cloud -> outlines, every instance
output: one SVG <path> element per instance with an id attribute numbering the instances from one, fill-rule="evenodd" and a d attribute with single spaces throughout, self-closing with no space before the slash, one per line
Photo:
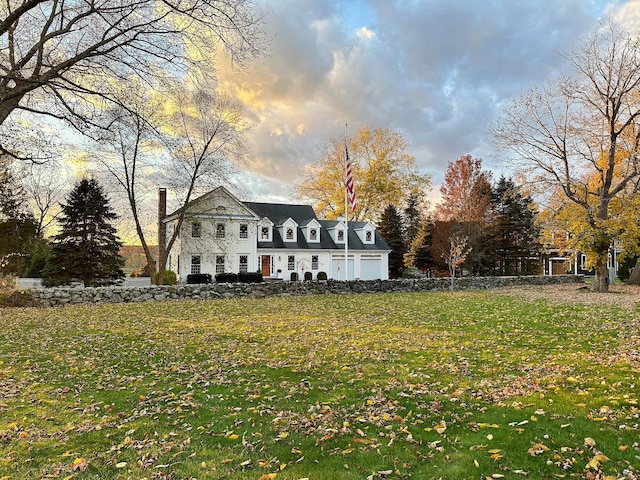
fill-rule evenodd
<path id="1" fill-rule="evenodd" d="M 289 188 L 275 188 L 278 182 L 287 186 L 296 181 L 306 165 L 319 159 L 318 145 L 323 141 L 342 136 L 346 123 L 351 133 L 363 125 L 398 130 L 404 134 L 422 172 L 432 174 L 437 184 L 449 162 L 467 153 L 484 158 L 492 165 L 500 166 L 485 141 L 487 126 L 509 99 L 531 86 L 540 84 L 565 68 L 566 64 L 559 52 L 568 52 L 604 18 L 619 15 L 640 23 L 640 0 L 615 3 L 578 0 L 522 2 L 506 2 L 502 0 L 467 0 L 463 2 L 443 2 L 439 0 L 325 0 L 260 0 L 259 5 L 267 11 L 268 28 L 273 37 L 270 56 L 243 72 L 234 71 L 223 61 L 218 78 L 220 87 L 236 96 L 242 103 L 255 126 L 250 135 L 254 160 L 240 167 L 251 172 L 251 196 L 276 195 L 275 190 L 289 196 Z"/>

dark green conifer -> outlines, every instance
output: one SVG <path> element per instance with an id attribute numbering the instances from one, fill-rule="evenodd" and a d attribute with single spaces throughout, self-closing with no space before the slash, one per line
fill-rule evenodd
<path id="1" fill-rule="evenodd" d="M 54 241 L 52 255 L 44 271 L 45 285 L 55 285 L 69 283 L 75 280 L 82 280 L 86 286 L 92 286 L 116 283 L 125 277 L 122 268 L 124 263 L 119 251 L 122 244 L 116 233 L 116 229 L 110 224 L 118 217 L 110 208 L 109 202 L 100 185 L 93 179 L 83 179 L 76 185 L 67 198 L 67 204 L 61 206 L 60 233 L 54 237 Z"/>

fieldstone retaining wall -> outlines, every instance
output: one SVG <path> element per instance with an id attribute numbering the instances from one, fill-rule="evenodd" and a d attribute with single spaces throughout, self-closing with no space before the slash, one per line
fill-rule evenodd
<path id="1" fill-rule="evenodd" d="M 33 298 L 44 306 L 58 306 L 72 304 L 160 301 L 179 299 L 200 299 L 245 297 L 256 298 L 270 296 L 290 296 L 295 295 L 394 292 L 443 291 L 450 289 L 451 282 L 450 278 L 427 278 L 423 279 L 408 279 L 357 281 L 301 281 L 295 282 L 283 281 L 248 284 L 235 283 L 231 284 L 221 283 L 202 285 L 181 284 L 172 286 L 109 287 L 81 288 L 63 287 L 30 290 Z M 538 285 L 584 283 L 584 275 L 558 275 L 554 276 L 493 277 L 465 277 L 455 280 L 455 290 L 485 289 L 521 285 Z"/>

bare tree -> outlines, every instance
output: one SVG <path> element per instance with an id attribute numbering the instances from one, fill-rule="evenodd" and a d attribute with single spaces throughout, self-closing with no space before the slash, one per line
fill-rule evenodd
<path id="1" fill-rule="evenodd" d="M 266 39 L 263 28 L 263 16 L 256 8 L 254 0 L 125 0 L 117 1 L 5 0 L 0 6 L 0 126 L 17 110 L 45 115 L 70 122 L 82 131 L 93 121 L 94 115 L 106 103 L 118 102 L 117 92 L 127 87 L 118 79 L 138 77 L 149 84 L 161 77 L 177 77 L 204 59 L 210 58 L 217 45 L 222 45 L 235 63 L 240 65 L 264 52 Z M 4 153 L 16 154 L 15 150 L 1 142 Z"/>
<path id="2" fill-rule="evenodd" d="M 591 289 L 596 292 L 608 292 L 607 254 L 612 241 L 618 233 L 611 218 L 610 204 L 640 175 L 640 133 L 638 100 L 640 96 L 640 44 L 638 38 L 622 32 L 616 25 L 610 24 L 601 28 L 583 42 L 581 49 L 565 56 L 574 71 L 574 76 L 563 76 L 540 89 L 534 88 L 512 101 L 491 128 L 495 144 L 514 154 L 513 160 L 541 187 L 549 191 L 559 188 L 566 199 L 576 210 L 573 233 L 577 246 L 592 258 L 596 276 Z"/>
<path id="3" fill-rule="evenodd" d="M 117 185 L 126 195 L 126 200 L 133 219 L 137 237 L 141 244 L 152 279 L 156 270 L 156 259 L 150 248 L 145 231 L 146 223 L 142 217 L 144 206 L 144 195 L 140 195 L 140 190 L 148 190 L 149 177 L 148 172 L 154 170 L 153 155 L 165 155 L 159 129 L 162 124 L 161 105 L 162 101 L 157 94 L 136 82 L 132 82 L 133 91 L 122 92 L 120 101 L 127 104 L 126 108 L 119 103 L 103 113 L 101 120 L 105 125 L 98 139 L 104 150 L 95 155 L 97 161 L 105 168 Z"/>
<path id="4" fill-rule="evenodd" d="M 43 164 L 33 163 L 28 165 L 28 171 L 24 173 L 22 181 L 28 200 L 32 207 L 37 224 L 37 235 L 42 236 L 56 219 L 60 211 L 56 211 L 68 190 L 72 176 L 63 166 L 58 163 L 54 163 L 48 162 Z"/>
<path id="5" fill-rule="evenodd" d="M 446 255 L 442 254 L 445 262 L 448 266 L 451 279 L 450 291 L 454 291 L 454 285 L 456 269 L 461 266 L 472 249 L 469 245 L 469 237 L 455 232 L 450 238 L 450 248 Z"/>
<path id="6" fill-rule="evenodd" d="M 161 266 L 165 265 L 170 251 L 177 238 L 184 219 L 186 206 L 200 189 L 209 188 L 211 184 L 221 183 L 233 169 L 233 163 L 243 160 L 246 150 L 244 135 L 249 127 L 243 118 L 241 106 L 226 94 L 217 92 L 214 86 L 203 78 L 202 83 L 194 84 L 180 82 L 161 94 L 142 89 L 132 93 L 128 101 L 128 108 L 113 108 L 102 117 L 110 133 L 101 137 L 104 150 L 97 158 L 126 194 L 138 237 L 142 245 L 152 276 L 159 265 L 159 285 L 163 282 L 164 270 Z M 174 205 L 179 213 L 176 227 L 168 240 L 166 248 L 160 245 L 157 265 L 145 234 L 146 225 L 141 215 L 145 205 L 140 199 L 139 190 L 148 187 L 149 179 L 146 173 L 151 170 L 156 170 L 153 180 L 169 187 L 175 198 Z"/>
<path id="7" fill-rule="evenodd" d="M 250 127 L 244 120 L 241 105 L 226 94 L 216 92 L 205 84 L 189 89 L 178 88 L 173 91 L 174 111 L 169 120 L 172 126 L 168 145 L 172 168 L 168 170 L 171 188 L 178 192 L 179 202 L 178 215 L 175 227 L 164 249 L 159 245 L 159 279 L 157 283 L 162 284 L 164 270 L 162 266 L 166 265 L 168 255 L 178 236 L 184 220 L 187 206 L 197 189 L 203 186 L 218 183 L 233 169 L 232 162 L 241 162 L 246 154 L 245 134 Z"/>

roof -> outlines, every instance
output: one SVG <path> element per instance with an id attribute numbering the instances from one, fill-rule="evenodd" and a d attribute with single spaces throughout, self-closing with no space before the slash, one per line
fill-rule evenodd
<path id="1" fill-rule="evenodd" d="M 254 202 L 243 202 L 244 205 L 255 213 L 261 218 L 266 217 L 270 219 L 276 226 L 281 224 L 289 218 L 293 219 L 298 225 L 303 225 L 314 219 L 318 220 L 312 207 L 308 205 L 298 205 L 278 204 Z"/>
<path id="2" fill-rule="evenodd" d="M 342 222 L 334 220 L 319 220 L 310 205 L 254 202 L 242 202 L 238 200 L 223 187 L 219 187 L 193 200 L 185 208 L 189 210 L 209 196 L 224 193 L 255 214 L 257 219 L 268 218 L 276 227 L 291 219 L 297 223 L 297 229 L 296 242 L 285 242 L 282 237 L 278 228 L 274 228 L 271 242 L 258 241 L 257 247 L 267 249 L 304 250 L 314 249 L 331 250 L 344 250 L 344 245 L 335 243 L 328 230 Z M 391 250 L 378 231 L 375 231 L 375 242 L 371 244 L 364 244 L 356 232 L 371 222 L 348 222 L 348 247 L 355 250 L 386 251 Z M 308 243 L 304 234 L 302 227 L 307 227 L 311 221 L 316 221 L 320 226 L 320 241 L 316 243 Z M 179 209 L 164 218 L 165 222 L 177 217 L 181 210 Z"/>

